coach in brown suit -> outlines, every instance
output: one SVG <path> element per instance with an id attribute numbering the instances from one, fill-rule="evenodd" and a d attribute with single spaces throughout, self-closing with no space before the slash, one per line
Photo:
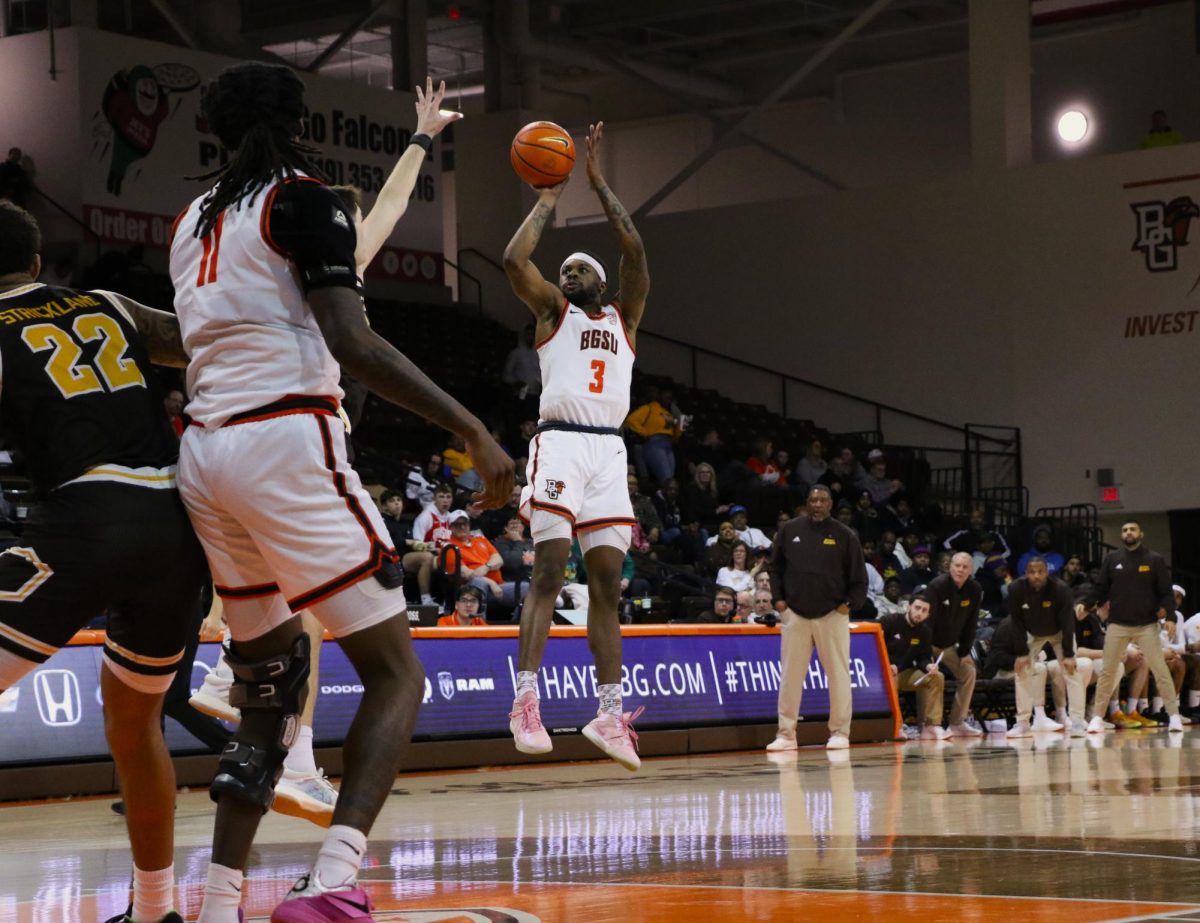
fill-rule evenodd
<path id="1" fill-rule="evenodd" d="M 803 689 L 814 644 L 828 683 L 830 705 L 828 749 L 846 749 L 852 716 L 849 613 L 865 604 L 868 583 L 860 542 L 854 531 L 830 516 L 833 498 L 828 488 L 820 484 L 809 491 L 805 515 L 784 523 L 775 540 L 770 568 L 773 602 L 782 619 L 781 646 L 782 677 L 779 695 L 779 727 L 776 739 L 766 748 L 772 751 L 796 749 L 796 727 Z"/>

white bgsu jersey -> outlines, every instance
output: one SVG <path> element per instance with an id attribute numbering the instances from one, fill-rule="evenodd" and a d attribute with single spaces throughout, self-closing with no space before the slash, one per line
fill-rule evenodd
<path id="1" fill-rule="evenodd" d="M 605 305 L 594 315 L 565 301 L 555 330 L 537 345 L 543 386 L 540 401 L 540 418 L 542 422 L 562 422 L 602 427 L 620 428 L 628 415 L 631 383 L 635 354 L 618 307 L 614 304 Z"/>
<path id="2" fill-rule="evenodd" d="M 210 428 L 222 425 L 233 414 L 258 408 L 291 395 L 343 396 L 338 384 L 340 371 L 306 302 L 295 268 L 271 238 L 268 217 L 280 184 L 273 181 L 258 191 L 251 205 L 246 200 L 222 212 L 212 232 L 202 239 L 195 236 L 202 196 L 194 200 L 177 220 L 170 255 L 170 272 L 176 293 L 175 302 L 185 349 L 190 359 L 187 370 L 188 414 L 193 420 Z"/>

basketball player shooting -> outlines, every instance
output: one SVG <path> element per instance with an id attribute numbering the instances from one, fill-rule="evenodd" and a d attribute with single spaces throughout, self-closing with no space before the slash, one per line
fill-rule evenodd
<path id="1" fill-rule="evenodd" d="M 538 201 L 505 250 L 504 263 L 513 290 L 536 316 L 536 343 L 543 380 L 539 425 L 528 452 L 527 484 L 522 494 L 521 515 L 529 521 L 536 552 L 530 589 L 524 605 L 520 628 L 517 688 L 510 724 L 518 751 L 548 753 L 553 747 L 539 715 L 537 676 L 549 634 L 554 603 L 562 585 L 573 534 L 578 537 L 589 576 L 588 639 L 595 661 L 599 705 L 597 717 L 584 728 L 583 735 L 631 772 L 640 766 L 631 722 L 642 709 L 631 715 L 623 711 L 621 688 L 621 639 L 618 615 L 621 569 L 635 522 L 626 484 L 627 454 L 619 431 L 628 412 L 637 332 L 650 286 L 644 245 L 630 217 L 605 181 L 599 164 L 603 122 L 588 128 L 586 174 L 619 241 L 621 255 L 618 274 L 620 302 L 609 295 L 608 273 L 602 261 L 587 252 L 571 253 L 561 265 L 557 285 L 546 280 L 530 260 L 566 182 L 538 190 Z"/>

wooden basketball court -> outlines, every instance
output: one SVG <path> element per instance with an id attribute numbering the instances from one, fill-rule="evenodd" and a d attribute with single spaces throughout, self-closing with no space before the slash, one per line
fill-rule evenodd
<path id="1" fill-rule="evenodd" d="M 1200 789 L 1200 730 L 1181 735 L 1146 730 L 1078 740 L 1051 734 L 1014 742 L 994 735 L 981 741 L 866 745 L 830 755 L 822 749 L 649 759 L 635 776 L 606 761 L 401 776 L 374 832 L 362 878 L 378 906 L 377 920 L 415 923 L 491 921 L 512 923 L 849 920 L 1064 921 L 1200 920 L 1200 852 L 1195 841 Z M 122 819 L 111 812 L 109 797 L 0 807 L 0 921 L 7 923 L 93 923 L 125 908 L 130 868 Z M 246 907 L 251 919 L 262 920 L 314 856 L 321 831 L 302 821 L 269 813 L 261 828 L 249 872 Z M 198 912 L 214 810 L 205 792 L 184 792 L 178 799 L 176 870 L 182 882 L 180 907 L 189 921 Z"/>

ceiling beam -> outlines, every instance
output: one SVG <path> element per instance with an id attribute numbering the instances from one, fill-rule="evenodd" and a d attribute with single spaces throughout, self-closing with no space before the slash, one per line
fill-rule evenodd
<path id="1" fill-rule="evenodd" d="M 888 7 L 892 0 L 875 0 L 866 8 L 834 38 L 792 73 L 699 154 L 655 193 L 639 206 L 634 217 L 643 217 L 649 213 L 722 150 L 726 148 L 752 121 L 758 114 L 778 102 L 835 53 L 857 33 Z"/>
<path id="2" fill-rule="evenodd" d="M 388 0 L 375 0 L 367 12 L 340 34 L 311 62 L 303 69 L 308 72 L 315 72 L 343 47 L 360 31 L 368 27 Z"/>

